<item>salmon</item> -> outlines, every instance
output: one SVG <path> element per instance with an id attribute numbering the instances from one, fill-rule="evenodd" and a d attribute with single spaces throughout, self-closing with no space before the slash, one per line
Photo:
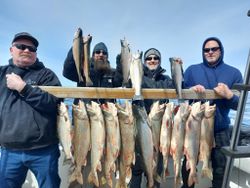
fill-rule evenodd
<path id="1" fill-rule="evenodd" d="M 186 157 L 187 161 L 186 165 L 187 163 L 186 169 L 189 170 L 190 168 L 190 171 L 188 179 L 188 185 L 190 186 L 194 184 L 194 183 L 198 183 L 198 178 L 196 170 L 196 166 L 198 159 L 199 147 L 200 141 L 201 121 L 204 114 L 204 106 L 201 105 L 201 102 L 197 102 L 192 105 L 190 114 L 186 123 L 185 130 L 184 149 L 184 153 Z"/>
<path id="2" fill-rule="evenodd" d="M 211 151 L 214 146 L 215 146 L 214 135 L 214 118 L 216 107 L 216 105 L 210 106 L 209 101 L 205 103 L 205 108 L 204 117 L 202 118 L 201 127 L 200 145 L 199 160 L 204 162 L 203 163 L 201 175 L 203 177 L 205 176 L 211 179 L 212 180 L 213 178 L 211 166 L 210 167 L 209 163 L 211 156 Z"/>
<path id="3" fill-rule="evenodd" d="M 178 98 L 181 99 L 182 99 L 182 89 L 183 75 L 183 71 L 182 64 L 178 63 L 177 62 L 175 58 L 169 58 L 169 60 L 171 64 L 171 74 L 172 78 L 174 81 L 175 86 L 177 94 L 178 94 Z"/>
<path id="4" fill-rule="evenodd" d="M 172 115 L 173 117 L 174 103 L 172 102 L 168 103 L 167 102 L 163 117 L 161 126 L 160 141 L 160 150 L 163 156 L 163 162 L 164 170 L 162 174 L 162 177 L 165 178 L 165 176 L 169 175 L 168 166 L 168 161 L 170 154 L 171 139 L 172 129 L 173 120 Z"/>
<path id="5" fill-rule="evenodd" d="M 57 132 L 59 139 L 61 145 L 65 154 L 65 162 L 69 161 L 73 161 L 73 158 L 71 150 L 72 144 L 72 137 L 71 139 L 72 129 L 71 122 L 69 116 L 67 105 L 63 102 L 62 101 L 58 107 L 57 124 Z"/>
<path id="6" fill-rule="evenodd" d="M 174 117 L 173 129 L 172 130 L 171 145 L 170 152 L 172 156 L 174 162 L 175 182 L 175 188 L 179 187 L 178 186 L 181 182 L 180 172 L 181 166 L 181 160 L 183 156 L 184 141 L 185 131 L 185 124 L 190 113 L 190 107 L 188 103 L 181 103 L 180 106 L 176 107 L 178 108 L 178 110 Z"/>
<path id="7" fill-rule="evenodd" d="M 132 110 L 132 104 L 126 100 L 124 108 L 117 104 L 118 113 L 118 117 L 120 126 L 121 140 L 121 144 L 120 163 L 119 183 L 120 187 L 125 187 L 126 185 L 126 180 L 129 182 L 132 176 L 132 172 L 131 168 L 132 164 L 135 164 L 135 130 L 135 122 Z"/>
<path id="8" fill-rule="evenodd" d="M 156 164 L 155 168 L 154 169 L 154 176 L 155 180 L 159 182 L 161 181 L 160 176 L 157 172 L 157 167 L 159 159 L 159 154 L 160 154 L 159 150 L 160 146 L 160 136 L 162 121 L 163 116 L 165 109 L 165 104 L 162 104 L 160 105 L 159 101 L 155 101 L 157 102 L 154 102 L 151 108 L 150 112 L 148 116 L 149 123 L 152 130 L 153 141 L 154 147 L 154 160 Z"/>
<path id="9" fill-rule="evenodd" d="M 83 82 L 82 69 L 83 68 L 82 65 L 84 55 L 83 54 L 83 44 L 82 29 L 80 28 L 78 28 L 74 35 L 72 51 L 73 53 L 73 57 L 75 64 L 76 69 L 77 71 L 79 82 Z"/>
<path id="10" fill-rule="evenodd" d="M 83 69 L 85 80 L 86 86 L 88 87 L 93 86 L 93 84 L 90 78 L 89 74 L 90 58 L 90 45 L 92 40 L 92 36 L 88 35 L 89 36 L 83 37 L 83 49 L 84 53 L 83 51 L 84 56 L 83 61 Z"/>
<path id="11" fill-rule="evenodd" d="M 125 39 L 121 40 L 121 59 L 120 59 L 121 61 L 123 77 L 123 81 L 122 85 L 124 86 L 128 83 L 129 77 L 129 73 L 130 67 L 132 56 L 130 48 L 128 43 L 126 39 L 124 38 Z"/>
<path id="12" fill-rule="evenodd" d="M 105 145 L 105 137 L 106 133 L 105 132 L 105 126 L 103 114 L 99 104 L 91 100 L 91 104 L 86 104 L 88 114 L 90 119 L 91 129 L 91 170 L 88 177 L 88 182 L 93 184 L 94 182 L 95 186 L 99 187 L 99 182 L 98 175 L 97 171 L 102 171 L 102 167 L 101 160 L 102 159 Z"/>
<path id="13" fill-rule="evenodd" d="M 153 171 L 155 164 L 154 160 L 153 159 L 153 140 L 151 128 L 149 127 L 149 123 L 147 119 L 147 113 L 145 109 L 145 107 L 142 107 L 138 105 L 134 105 L 132 106 L 133 110 L 133 113 L 136 120 L 137 133 L 136 138 L 136 148 L 137 152 L 141 155 L 143 167 L 147 177 L 147 186 L 150 188 L 154 186 Z"/>
<path id="14" fill-rule="evenodd" d="M 102 105 L 102 109 L 103 111 L 106 128 L 106 145 L 105 160 L 104 164 L 105 168 L 105 172 L 106 180 L 109 186 L 113 188 L 112 181 L 112 172 L 116 172 L 116 167 L 115 163 L 117 159 L 120 152 L 121 143 L 119 123 L 117 113 L 117 109 L 115 104 L 110 102 L 106 102 L 108 103 Z"/>
<path id="15" fill-rule="evenodd" d="M 138 51 L 137 53 L 133 54 L 131 63 L 130 68 L 130 76 L 132 84 L 132 88 L 133 87 L 135 91 L 135 96 L 134 94 L 133 100 L 142 100 L 143 98 L 141 91 L 141 87 L 143 74 L 143 66 L 141 58 L 142 58 L 142 52 L 140 52 Z"/>
<path id="16" fill-rule="evenodd" d="M 73 141 L 74 161 L 74 169 L 72 174 L 70 178 L 70 182 L 76 181 L 80 184 L 83 184 L 82 169 L 82 167 L 87 165 L 87 156 L 88 152 L 90 149 L 90 124 L 88 115 L 86 110 L 85 103 L 81 100 L 79 100 L 79 104 L 77 105 L 73 105 L 73 112 L 74 128 Z"/>

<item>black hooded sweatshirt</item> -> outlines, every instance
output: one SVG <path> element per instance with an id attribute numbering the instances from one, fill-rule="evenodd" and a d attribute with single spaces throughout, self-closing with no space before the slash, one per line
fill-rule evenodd
<path id="1" fill-rule="evenodd" d="M 12 59 L 9 60 L 9 65 L 4 66 L 0 66 L 0 89 L 1 93 L 0 102 L 0 146 L 16 150 L 27 150 L 45 147 L 59 142 L 58 141 L 56 129 L 57 113 L 57 106 L 59 99 L 37 87 L 31 87 L 36 85 L 51 86 L 60 86 L 61 84 L 55 73 L 48 69 L 37 59 L 35 63 L 29 67 L 25 68 L 20 68 L 14 65 Z M 10 74 L 12 72 L 19 75 L 26 83 L 26 85 L 23 90 L 19 93 L 6 87 L 6 74 Z"/>

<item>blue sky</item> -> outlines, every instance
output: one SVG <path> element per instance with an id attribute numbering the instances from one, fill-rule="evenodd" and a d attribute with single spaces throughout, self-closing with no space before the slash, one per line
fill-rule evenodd
<path id="1" fill-rule="evenodd" d="M 250 17 L 247 17 L 247 12 L 250 8 L 250 0 L 213 0 L 208 1 L 196 0 L 95 0 L 27 0 L 23 1 L 17 0 L 1 0 L 0 5 L 0 65 L 6 65 L 10 56 L 9 47 L 15 33 L 22 31 L 28 31 L 39 40 L 38 57 L 47 67 L 52 69 L 58 76 L 64 86 L 75 86 L 75 83 L 69 81 L 62 76 L 62 69 L 64 60 L 68 50 L 72 44 L 74 33 L 78 27 L 81 27 L 84 35 L 91 34 L 93 37 L 91 46 L 91 50 L 97 42 L 103 41 L 108 46 L 111 65 L 115 67 L 115 57 L 121 51 L 120 43 L 120 39 L 126 38 L 130 44 L 132 51 L 140 50 L 144 51 L 151 47 L 154 47 L 160 50 L 162 55 L 162 66 L 167 70 L 167 74 L 170 75 L 170 66 L 168 58 L 172 56 L 177 56 L 183 58 L 185 70 L 189 65 L 201 62 L 202 58 L 201 53 L 201 46 L 206 37 L 215 36 L 221 39 L 225 49 L 225 54 L 224 58 L 225 62 L 240 69 L 243 74 L 246 65 L 250 44 Z"/>

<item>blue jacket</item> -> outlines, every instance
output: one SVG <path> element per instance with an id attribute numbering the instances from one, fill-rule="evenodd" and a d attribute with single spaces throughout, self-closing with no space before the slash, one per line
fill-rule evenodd
<path id="1" fill-rule="evenodd" d="M 214 37 L 212 37 L 205 40 L 203 44 L 202 49 L 203 49 L 207 41 L 213 40 L 217 41 L 220 47 L 221 51 L 221 56 L 218 60 L 216 64 L 212 66 L 209 65 L 205 58 L 203 52 L 203 62 L 199 64 L 193 65 L 187 68 L 184 74 L 184 87 L 189 88 L 198 84 L 202 85 L 207 89 L 212 89 L 216 87 L 219 83 L 223 83 L 227 85 L 231 89 L 234 84 L 243 82 L 241 74 L 239 70 L 231 66 L 224 63 L 223 59 L 224 53 L 224 49 L 222 44 L 220 40 Z M 234 95 L 232 99 L 228 100 L 227 99 L 223 99 L 211 100 L 212 104 L 216 104 L 215 123 L 215 132 L 219 132 L 229 127 L 230 123 L 229 113 L 230 109 L 237 110 L 237 108 L 239 97 Z"/>

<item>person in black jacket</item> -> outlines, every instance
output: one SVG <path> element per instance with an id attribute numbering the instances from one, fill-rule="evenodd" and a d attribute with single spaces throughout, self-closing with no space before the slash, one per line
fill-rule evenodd
<path id="1" fill-rule="evenodd" d="M 164 74 L 167 71 L 161 67 L 161 55 L 160 53 L 157 49 L 153 48 L 149 48 L 144 54 L 144 63 L 143 68 L 144 72 L 142 84 L 142 88 L 165 88 L 163 89 L 169 88 L 173 89 L 174 85 L 173 81 L 168 75 Z M 141 161 L 141 156 L 137 153 L 135 164 L 132 168 L 132 176 L 129 187 L 132 188 L 140 188 L 141 186 L 141 181 L 143 172 L 143 167 Z M 144 99 L 144 101 L 133 101 L 134 104 L 144 105 L 147 112 L 148 114 L 150 111 L 151 105 L 158 100 L 148 99 Z M 159 160 L 159 161 L 157 165 L 157 173 L 161 175 L 163 168 L 162 164 L 163 162 L 162 156 L 160 153 Z M 159 184 L 156 180 L 154 184 L 154 186 L 158 188 L 160 187 L 160 182 Z M 162 103 L 168 102 L 168 99 L 164 99 L 159 101 Z"/>
<path id="2" fill-rule="evenodd" d="M 93 50 L 92 57 L 90 61 L 90 77 L 93 83 L 93 87 L 103 87 L 112 88 L 121 86 L 123 80 L 121 66 L 119 61 L 117 61 L 117 65 L 116 69 L 112 68 L 111 69 L 110 63 L 108 59 L 108 50 L 106 46 L 103 42 L 99 42 L 101 43 L 96 44 Z M 66 58 L 64 62 L 63 75 L 65 77 L 72 81 L 77 82 L 77 86 L 81 87 L 85 87 L 85 83 L 81 82 L 80 84 L 79 81 L 78 76 L 73 56 L 72 49 L 73 48 L 71 48 L 68 53 Z M 103 99 L 99 99 L 98 102 L 103 103 L 107 101 L 108 100 Z M 78 101 L 77 99 L 75 103 Z M 113 101 L 115 100 L 110 100 Z"/>
<path id="3" fill-rule="evenodd" d="M 36 51 L 39 43 L 36 38 L 26 32 L 22 32 L 15 35 L 10 48 L 11 58 L 8 65 L 0 66 L 0 92 L 1 90 L 0 104 L 0 187 L 7 188 L 16 188 L 21 187 L 25 180 L 28 170 L 32 171 L 37 179 L 40 188 L 50 187 L 59 188 L 61 179 L 58 174 L 58 161 L 60 154 L 58 146 L 58 142 L 56 125 L 57 121 L 57 106 L 60 100 L 54 96 L 44 91 L 37 87 L 31 85 L 60 86 L 61 84 L 54 72 L 47 68 L 38 60 Z"/>

